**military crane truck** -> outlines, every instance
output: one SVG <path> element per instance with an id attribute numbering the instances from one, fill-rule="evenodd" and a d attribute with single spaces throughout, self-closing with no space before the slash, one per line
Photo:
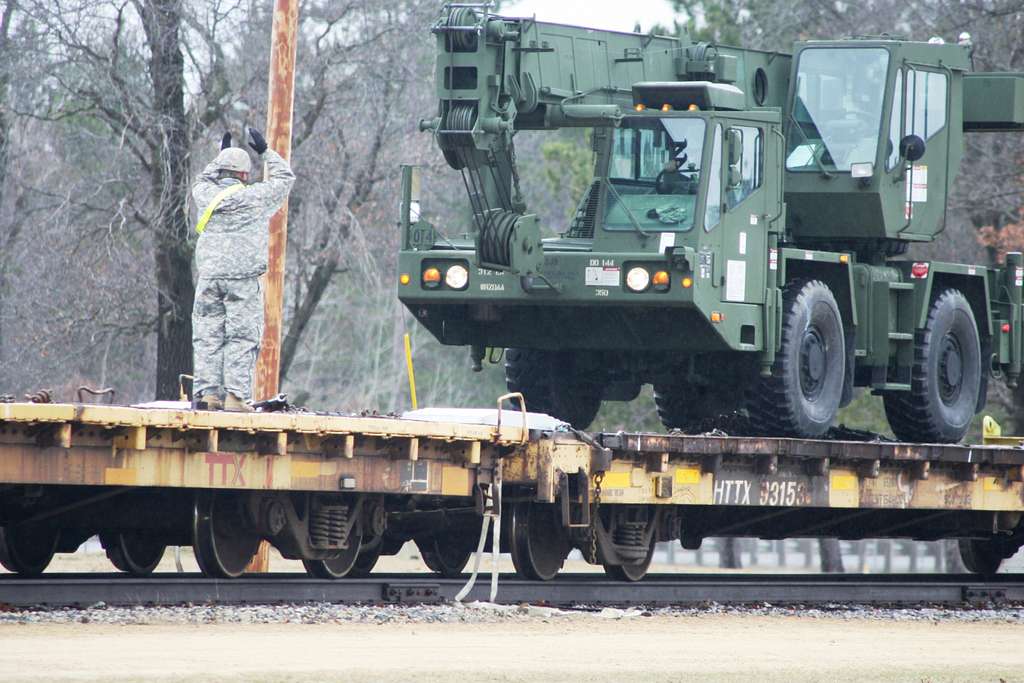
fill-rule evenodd
<path id="1" fill-rule="evenodd" d="M 631 400 L 650 382 L 663 425 L 687 430 L 720 413 L 743 409 L 757 434 L 816 438 L 824 435 L 857 386 L 882 396 L 889 425 L 900 440 L 956 443 L 985 402 L 989 376 L 996 374 L 1015 384 L 1021 370 L 1021 254 L 1010 254 L 1002 268 L 900 259 L 910 245 L 938 239 L 946 226 L 947 198 L 961 160 L 965 133 L 1024 130 L 1024 74 L 972 73 L 968 35 L 953 43 L 915 42 L 886 36 L 796 43 L 792 55 L 691 42 L 688 38 L 622 33 L 496 16 L 484 5 L 446 5 L 436 26 L 438 113 L 419 126 L 433 134 L 448 165 L 461 173 L 468 196 L 466 224 L 432 225 L 422 214 L 418 169 L 403 169 L 399 299 L 442 344 L 469 346 L 477 370 L 487 350 L 503 349 L 508 388 L 523 393 L 529 406 L 585 429 L 605 400 Z M 517 131 L 553 131 L 567 126 L 592 129 L 593 181 L 559 237 L 542 238 L 540 221 L 521 192 L 514 142 Z"/>

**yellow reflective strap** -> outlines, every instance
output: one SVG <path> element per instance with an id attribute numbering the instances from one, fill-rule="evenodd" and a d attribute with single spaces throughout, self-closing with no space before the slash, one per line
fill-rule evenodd
<path id="1" fill-rule="evenodd" d="M 223 200 L 239 191 L 246 186 L 242 183 L 237 183 L 226 188 L 217 194 L 205 210 L 196 225 L 196 232 L 202 234 L 205 230 L 207 224 L 216 209 Z"/>

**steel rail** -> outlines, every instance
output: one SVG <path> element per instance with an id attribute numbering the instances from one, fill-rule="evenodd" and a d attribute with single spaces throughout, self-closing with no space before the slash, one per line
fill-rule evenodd
<path id="1" fill-rule="evenodd" d="M 708 603 L 794 605 L 931 605 L 1024 604 L 1024 575 L 1000 575 L 988 581 L 973 575 L 887 575 L 866 577 L 862 575 L 652 575 L 637 583 L 613 582 L 600 575 L 563 575 L 550 582 L 526 581 L 504 575 L 499 585 L 498 602 L 509 604 L 527 603 L 560 606 L 694 606 Z M 275 574 L 247 576 L 234 580 L 216 580 L 196 574 L 157 574 L 143 579 L 117 574 L 64 574 L 32 579 L 0 578 L 0 604 L 9 608 L 90 606 L 100 603 L 111 606 L 146 605 L 217 604 L 227 605 L 327 602 L 338 603 L 425 603 L 450 601 L 464 584 L 464 579 L 442 579 L 429 574 L 375 574 L 368 578 L 325 581 L 298 574 Z M 487 600 L 489 588 L 484 581 L 470 592 L 467 600 Z"/>

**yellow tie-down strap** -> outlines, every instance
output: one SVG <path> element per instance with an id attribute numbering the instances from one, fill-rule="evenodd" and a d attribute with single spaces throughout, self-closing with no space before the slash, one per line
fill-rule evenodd
<path id="1" fill-rule="evenodd" d="M 206 225 L 221 202 L 230 196 L 241 190 L 246 186 L 242 183 L 238 183 L 232 185 L 218 193 L 204 211 L 196 225 L 196 232 L 201 234 L 205 231 Z"/>

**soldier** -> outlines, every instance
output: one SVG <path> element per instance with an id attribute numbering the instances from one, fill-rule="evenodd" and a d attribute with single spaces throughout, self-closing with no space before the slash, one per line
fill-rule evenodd
<path id="1" fill-rule="evenodd" d="M 259 278 L 266 270 L 268 258 L 269 220 L 285 201 L 296 178 L 287 161 L 270 149 L 260 131 L 249 128 L 249 146 L 265 161 L 268 173 L 265 181 L 247 185 L 252 163 L 245 149 L 231 147 L 231 133 L 224 134 L 220 153 L 199 175 L 192 189 L 200 216 L 196 229 L 200 235 L 196 247 L 198 277 L 193 314 L 194 376 L 193 389 L 193 408 L 250 411 L 252 376 L 262 334 L 264 309 Z"/>

